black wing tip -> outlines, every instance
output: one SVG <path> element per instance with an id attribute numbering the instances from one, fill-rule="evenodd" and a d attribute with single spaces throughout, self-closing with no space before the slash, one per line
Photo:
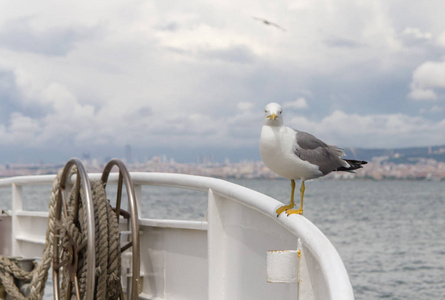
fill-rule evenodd
<path id="1" fill-rule="evenodd" d="M 363 165 L 367 164 L 369 162 L 365 161 L 353 160 L 345 159 L 345 161 L 351 166 L 349 167 L 340 167 L 335 171 L 342 171 L 351 172 L 358 169 L 363 168 Z"/>

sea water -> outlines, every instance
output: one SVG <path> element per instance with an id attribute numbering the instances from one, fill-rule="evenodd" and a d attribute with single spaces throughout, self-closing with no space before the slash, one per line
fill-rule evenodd
<path id="1" fill-rule="evenodd" d="M 445 299 L 445 182 L 417 181 L 328 180 L 307 181 L 304 205 L 304 216 L 316 225 L 331 241 L 341 256 L 348 272 L 357 300 L 382 299 Z M 207 205 L 207 193 L 163 187 L 153 187 L 145 186 L 143 190 L 141 209 L 142 217 L 189 220 L 202 220 L 205 216 Z M 290 192 L 290 182 L 286 180 L 228 180 L 241 185 L 259 191 L 285 203 L 289 202 Z M 24 187 L 23 205 L 28 210 L 40 210 L 48 205 L 50 187 L 34 187 Z M 0 189 L 0 209 L 10 209 L 10 190 Z M 47 286 L 45 299 L 52 299 L 52 288 Z M 113 192 L 109 192 L 109 196 L 113 200 Z"/>

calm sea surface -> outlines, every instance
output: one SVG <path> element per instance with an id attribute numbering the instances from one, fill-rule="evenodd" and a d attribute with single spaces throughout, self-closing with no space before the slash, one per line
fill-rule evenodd
<path id="1" fill-rule="evenodd" d="M 306 187 L 304 215 L 323 231 L 339 252 L 347 269 L 353 286 L 356 299 L 445 299 L 445 182 L 411 181 L 318 180 L 307 182 Z M 202 220 L 205 214 L 207 205 L 207 194 L 163 187 L 143 187 L 145 198 L 142 202 L 142 217 L 157 218 Z M 283 180 L 230 180 L 233 182 L 258 191 L 287 203 L 290 196 L 290 182 Z M 25 196 L 24 205 L 28 210 L 41 210 L 48 205 L 50 187 L 27 187 L 24 191 Z M 10 192 L 0 188 L 0 209 L 10 209 Z M 48 300 L 52 289 L 47 287 Z"/>

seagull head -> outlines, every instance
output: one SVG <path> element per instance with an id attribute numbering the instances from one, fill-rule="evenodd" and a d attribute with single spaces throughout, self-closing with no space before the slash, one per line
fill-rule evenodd
<path id="1" fill-rule="evenodd" d="M 282 109 L 282 108 L 279 104 L 275 103 L 270 103 L 266 105 L 264 112 L 264 116 L 263 123 L 264 125 L 275 126 L 279 126 L 283 124 Z"/>

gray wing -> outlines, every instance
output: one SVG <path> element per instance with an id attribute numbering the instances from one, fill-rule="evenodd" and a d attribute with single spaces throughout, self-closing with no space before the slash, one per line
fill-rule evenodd
<path id="1" fill-rule="evenodd" d="M 344 155 L 343 150 L 335 146 L 328 145 L 314 136 L 308 133 L 296 130 L 296 143 L 294 153 L 301 159 L 318 166 L 321 172 L 325 175 L 342 167 L 349 166 L 343 159 L 339 158 Z"/>

